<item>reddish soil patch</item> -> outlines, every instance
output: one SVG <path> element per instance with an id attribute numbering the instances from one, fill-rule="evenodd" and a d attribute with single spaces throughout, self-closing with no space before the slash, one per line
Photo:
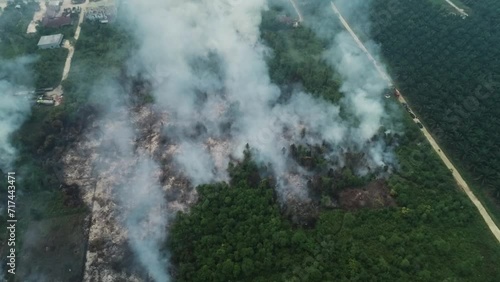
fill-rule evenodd
<path id="1" fill-rule="evenodd" d="M 395 200 L 391 197 L 389 189 L 385 181 L 383 180 L 376 180 L 361 188 L 357 188 L 345 189 L 340 193 L 339 198 L 340 205 L 343 209 L 350 210 L 354 210 L 364 208 L 381 208 L 391 206 L 396 206 Z"/>

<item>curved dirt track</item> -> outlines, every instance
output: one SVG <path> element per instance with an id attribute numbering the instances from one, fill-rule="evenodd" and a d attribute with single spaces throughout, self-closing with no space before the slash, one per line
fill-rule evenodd
<path id="1" fill-rule="evenodd" d="M 435 140 L 424 126 L 421 130 L 426 138 L 429 142 L 434 150 L 439 156 L 444 163 L 451 172 L 458 185 L 461 187 L 472 202 L 476 207 L 487 225 L 495 237 L 500 243 L 500 230 L 477 197 L 473 193 L 468 185 L 453 164 L 443 152 Z M 385 72 L 381 69 L 376 61 L 350 27 L 346 20 L 342 16 L 340 12 L 332 1 L 331 3 L 332 9 L 338 17 L 339 19 L 358 45 L 365 53 L 373 64 L 383 79 L 387 81 L 389 85 L 393 85 L 392 81 Z M 408 105 L 402 94 L 397 100 Z M 413 122 L 418 123 L 421 121 L 416 117 Z"/>
<path id="2" fill-rule="evenodd" d="M 35 13 L 32 20 L 28 26 L 26 34 L 36 33 L 37 31 L 36 27 L 38 26 L 38 22 L 42 20 L 46 12 L 46 3 L 43 1 L 39 2 L 40 10 L 35 12 Z"/>
<path id="3" fill-rule="evenodd" d="M 61 82 L 55 89 L 47 93 L 46 95 L 54 98 L 55 102 L 55 107 L 61 104 L 63 92 L 62 81 L 66 80 L 70 71 L 73 57 L 75 50 L 74 45 L 79 38 L 81 30 L 81 24 L 83 23 L 85 10 L 89 2 L 90 1 L 86 1 L 80 5 L 81 11 L 75 32 L 74 37 L 74 43 L 72 43 L 68 40 L 64 40 L 63 46 L 61 47 L 68 49 L 68 53 L 67 57 L 65 61 Z"/>

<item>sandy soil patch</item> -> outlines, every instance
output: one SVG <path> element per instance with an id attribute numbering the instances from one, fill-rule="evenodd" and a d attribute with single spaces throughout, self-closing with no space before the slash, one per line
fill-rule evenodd
<path id="1" fill-rule="evenodd" d="M 45 1 L 40 1 L 39 6 L 40 4 L 40 10 L 36 12 L 35 13 L 32 20 L 28 26 L 27 31 L 28 34 L 32 33 L 36 33 L 36 27 L 38 26 L 39 22 L 41 22 L 46 13 L 46 5 Z"/>

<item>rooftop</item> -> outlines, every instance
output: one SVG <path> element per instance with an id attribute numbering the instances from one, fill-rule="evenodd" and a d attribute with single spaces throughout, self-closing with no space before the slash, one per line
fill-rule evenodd
<path id="1" fill-rule="evenodd" d="M 72 22 L 71 17 L 55 17 L 57 18 L 44 17 L 42 20 L 42 25 L 45 27 L 54 28 L 58 28 L 62 26 L 71 25 Z"/>
<path id="2" fill-rule="evenodd" d="M 46 45 L 57 44 L 61 43 L 63 36 L 62 34 L 56 34 L 52 35 L 44 36 L 41 37 L 39 43 L 38 41 L 38 46 L 42 45 Z"/>
<path id="3" fill-rule="evenodd" d="M 51 7 L 55 7 L 60 6 L 60 1 L 58 0 L 51 0 L 53 1 L 49 1 L 48 6 Z"/>

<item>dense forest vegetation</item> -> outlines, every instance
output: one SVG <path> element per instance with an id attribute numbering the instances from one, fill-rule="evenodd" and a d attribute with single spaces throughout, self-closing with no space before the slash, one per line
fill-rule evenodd
<path id="1" fill-rule="evenodd" d="M 395 175 L 388 181 L 396 196 L 398 207 L 373 210 L 367 209 L 349 212 L 338 209 L 322 211 L 315 227 L 311 230 L 295 226 L 283 217 L 280 208 L 268 179 L 263 179 L 253 186 L 257 165 L 251 161 L 251 154 L 247 151 L 245 160 L 230 171 L 232 178 L 231 184 L 201 185 L 198 189 L 200 196 L 199 203 L 187 214 L 180 214 L 172 229 L 168 245 L 175 268 L 173 272 L 177 281 L 389 281 L 444 281 L 497 281 L 500 277 L 497 265 L 500 255 L 497 245 L 474 208 L 456 188 L 451 177 L 424 141 L 417 129 L 413 127 L 398 153 L 406 172 Z"/>
<path id="2" fill-rule="evenodd" d="M 272 70 L 270 74 L 272 79 L 279 85 L 295 85 L 300 84 L 307 91 L 317 96 L 320 96 L 330 101 L 335 102 L 341 98 L 339 91 L 340 79 L 322 58 L 322 56 L 326 43 L 316 39 L 313 31 L 309 29 L 300 28 L 285 37 L 280 31 L 284 31 L 290 29 L 290 25 L 282 22 L 277 22 L 276 17 L 263 17 L 263 25 L 271 27 L 263 32 L 263 38 L 273 46 L 274 54 L 274 58 L 268 62 L 269 68 Z"/>
<path id="3" fill-rule="evenodd" d="M 397 140 L 400 144 L 396 151 L 401 166 L 386 182 L 397 205 L 383 208 L 349 210 L 322 206 L 315 225 L 305 228 L 284 217 L 284 207 L 276 198 L 272 179 L 257 177 L 262 168 L 252 161 L 251 149 L 247 148 L 244 161 L 228 166 L 232 182 L 199 186 L 199 202 L 186 214 L 180 214 L 174 224 L 166 247 L 172 252 L 172 272 L 177 281 L 499 281 L 500 271 L 497 266 L 500 256 L 498 245 L 473 206 L 456 185 L 451 175 L 408 116 L 403 121 L 407 132 Z M 300 69 L 319 67 L 315 72 L 331 74 L 322 81 L 329 83 L 335 75 L 320 61 L 321 43 L 305 28 L 292 29 L 276 21 L 276 14 L 272 11 L 265 14 L 262 26 L 263 36 L 275 52 L 269 62 L 272 79 L 278 84 L 300 83 L 310 92 L 335 101 L 339 97 L 337 87 L 310 83 L 316 78 Z M 341 189 L 363 186 L 367 181 L 350 182 Z M 302 52 L 307 56 L 293 56 Z M 322 163 L 319 158 L 313 162 Z"/>
<path id="4" fill-rule="evenodd" d="M 489 208 L 498 221 L 500 217 L 500 133 L 500 109 L 498 105 L 500 101 L 500 19 L 500 2 L 493 0 L 476 1 L 472 0 L 461 0 L 471 16 L 464 18 L 450 14 L 450 10 L 440 5 L 433 5 L 431 1 L 408 0 L 404 1 L 390 0 L 376 0 L 372 9 L 373 26 L 371 31 L 376 41 L 381 43 L 384 56 L 390 65 L 390 72 L 416 112 L 422 115 L 424 122 L 466 178 Z"/>

